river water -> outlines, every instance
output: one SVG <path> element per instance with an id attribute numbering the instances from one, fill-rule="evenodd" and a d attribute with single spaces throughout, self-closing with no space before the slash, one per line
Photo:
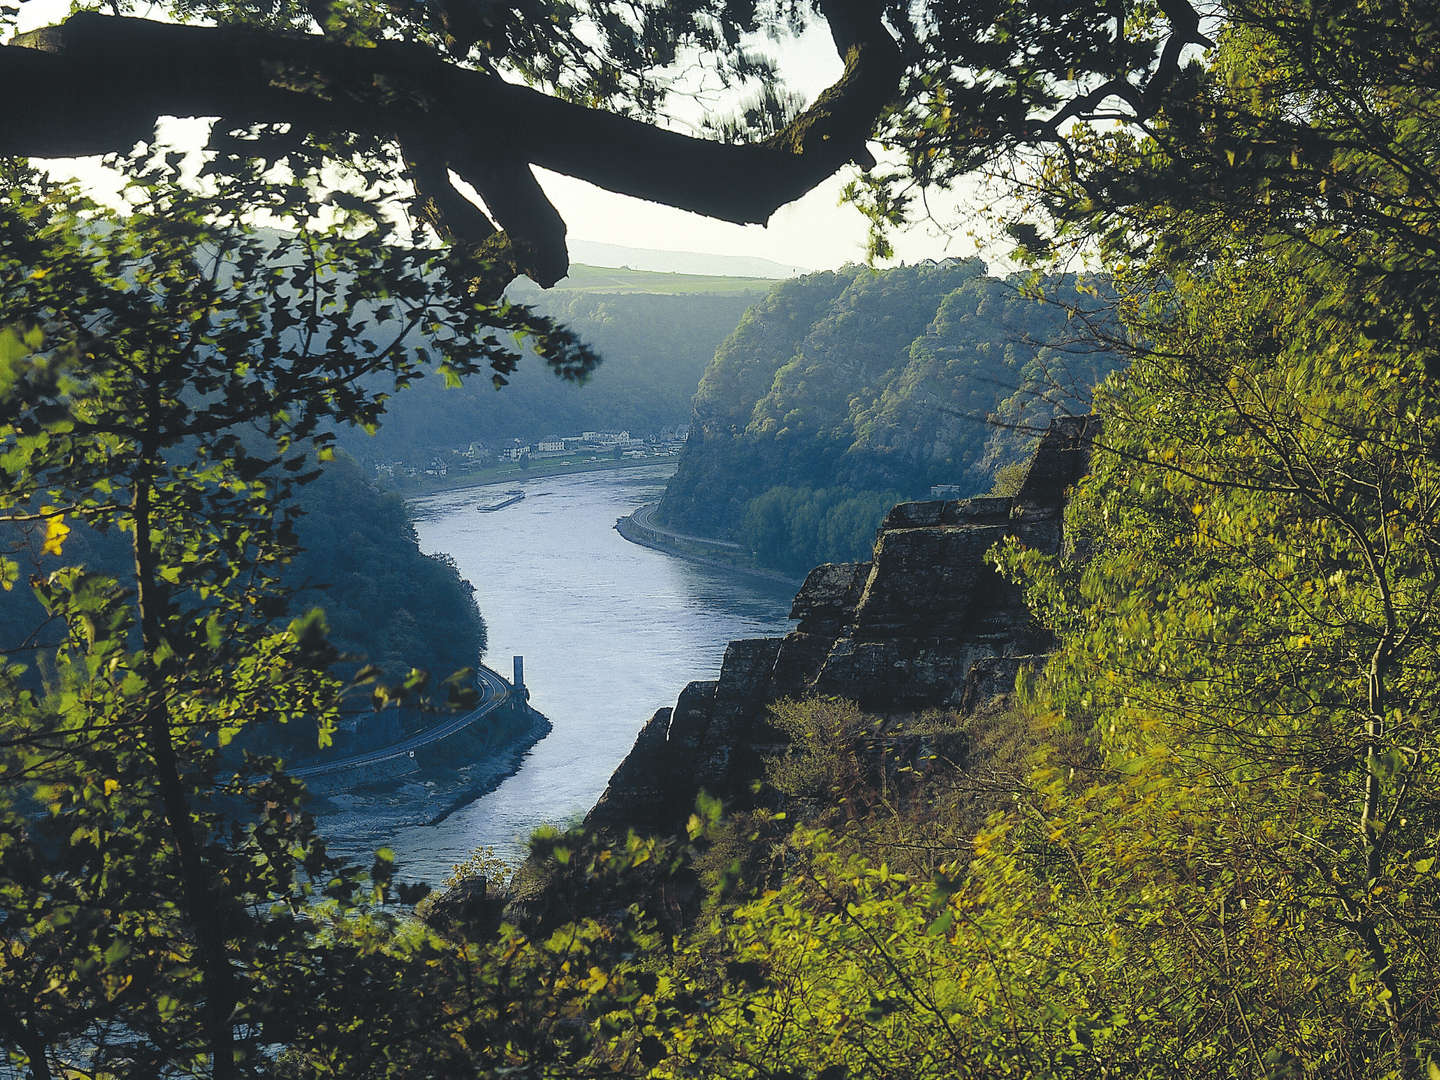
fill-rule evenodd
<path id="1" fill-rule="evenodd" d="M 552 721 L 554 731 L 528 754 L 517 773 L 493 792 L 455 811 L 438 824 L 367 832 L 361 840 L 394 848 L 402 877 L 438 884 L 479 845 L 513 859 L 523 851 L 524 838 L 540 824 L 573 824 L 594 803 L 645 721 L 660 707 L 671 706 L 687 681 L 716 676 L 730 639 L 783 634 L 795 586 L 696 564 L 629 543 L 614 532 L 614 520 L 659 497 L 673 465 L 547 478 L 445 492 L 419 498 L 410 505 L 423 551 L 449 554 L 474 587 L 489 630 L 486 664 L 509 678 L 512 655 L 522 655 L 532 705 Z M 476 506 L 497 502 L 507 488 L 522 488 L 526 499 L 496 512 L 479 512 Z"/>

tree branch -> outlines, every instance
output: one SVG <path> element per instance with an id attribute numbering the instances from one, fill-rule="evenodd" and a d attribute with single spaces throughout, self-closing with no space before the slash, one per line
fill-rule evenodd
<path id="1" fill-rule="evenodd" d="M 483 211 L 461 195 L 451 182 L 448 175 L 449 163 L 429 152 L 428 147 L 418 152 L 406 146 L 406 168 L 416 192 L 415 210 L 422 220 L 429 225 L 444 239 L 455 242 L 479 245 L 491 239 L 497 231 L 496 226 Z"/>
<path id="2" fill-rule="evenodd" d="M 1096 118 L 1091 113 L 1110 97 L 1118 97 L 1131 107 L 1134 114 L 1122 117 L 1129 122 L 1142 121 L 1154 116 L 1163 103 L 1164 93 L 1180 73 L 1180 62 L 1184 49 L 1190 45 L 1212 47 L 1215 43 L 1201 32 L 1199 15 L 1188 0 L 1157 0 L 1171 27 L 1154 69 L 1142 87 L 1132 84 L 1125 75 L 1117 75 L 1082 96 L 1073 99 L 1039 126 L 1039 136 L 1049 139 L 1058 138 L 1064 124 L 1076 117 Z"/>
<path id="3" fill-rule="evenodd" d="M 0 100 L 27 103 L 0 116 L 0 153 L 44 158 L 128 151 L 137 141 L 149 139 L 158 116 L 216 116 L 232 127 L 283 122 L 308 132 L 364 134 L 397 141 L 415 161 L 444 162 L 480 190 L 520 257 L 543 277 L 564 266 L 564 225 L 525 166 L 534 164 L 618 192 L 738 223 L 762 223 L 780 206 L 802 195 L 851 160 L 871 164 L 865 141 L 898 90 L 904 62 L 874 0 L 826 0 L 821 6 L 846 65 L 843 74 L 814 104 L 775 136 L 754 145 L 733 145 L 698 139 L 601 110 L 578 106 L 483 72 L 462 68 L 423 48 L 393 42 L 362 49 L 312 35 L 289 35 L 229 27 L 186 26 L 83 13 L 0 46 Z M 425 194 L 447 219 L 459 208 L 431 184 L 437 172 L 430 166 Z"/>

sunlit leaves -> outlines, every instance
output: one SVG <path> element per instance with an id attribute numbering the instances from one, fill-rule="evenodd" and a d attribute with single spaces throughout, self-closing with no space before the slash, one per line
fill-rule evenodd
<path id="1" fill-rule="evenodd" d="M 860 1075 L 1421 1076 L 1434 1060 L 1437 786 L 1436 704 L 1440 399 L 1434 391 L 1433 269 L 1434 110 L 1429 95 L 1394 89 L 1415 77 L 1408 50 L 1432 34 L 1429 9 L 1240 5 L 1226 13 L 1261 25 L 1230 31 L 1210 82 L 1194 81 L 1213 116 L 1165 116 L 1154 144 L 1084 136 L 1095 170 L 1068 192 L 1070 220 L 1106 230 L 1133 366 L 1103 387 L 1093 473 L 1073 492 L 1064 557 L 1045 558 L 1013 542 L 997 560 L 1028 583 L 1036 611 L 1060 641 L 1041 681 L 1023 695 L 1056 747 L 1039 762 L 1016 806 L 975 836 L 972 856 L 923 891 L 884 872 L 893 846 L 860 851 L 831 835 L 792 836 L 785 883 L 714 923 L 693 953 L 696 967 L 754 963 L 764 979 L 714 978 L 714 1007 L 685 1027 L 670 1067 L 679 1075 L 749 1075 L 839 1067 Z"/>
<path id="2" fill-rule="evenodd" d="M 1083 558 L 1056 562 L 1012 548 L 1001 560 L 1028 578 L 1040 613 L 1061 634 L 1062 648 L 1048 670 L 1046 702 L 1071 726 L 1088 734 L 1106 771 L 1060 785 L 1049 809 L 1059 820 L 1049 836 L 1074 851 L 1074 866 L 1106 866 L 1107 881 L 1086 883 L 1091 896 L 1113 888 L 1117 866 L 1155 892 L 1117 892 L 1105 907 L 1109 916 L 1154 923 L 1125 949 L 1175 949 L 1192 971 L 1224 970 L 1216 945 L 1261 958 L 1274 989 L 1257 987 L 1235 1006 L 1267 1056 L 1281 1051 L 1311 1071 L 1396 1072 L 1423 1041 L 1435 985 L 1427 965 L 1411 963 L 1413 942 L 1430 934 L 1422 913 L 1435 894 L 1407 868 L 1433 841 L 1436 752 L 1434 714 L 1437 470 L 1429 446 L 1440 429 L 1440 402 L 1425 378 L 1423 354 L 1336 315 L 1340 300 L 1368 287 L 1363 261 L 1347 271 L 1316 259 L 1310 246 L 1268 242 L 1266 259 L 1249 259 L 1243 234 L 1208 242 L 1209 262 L 1180 266 L 1164 253 L 1140 275 L 1126 274 L 1128 324 L 1137 342 L 1134 364 L 1099 395 L 1105 427 L 1094 470 L 1071 506 L 1070 542 Z M 1364 1031 L 1374 1023 L 1388 1032 L 1372 1059 Z M 1205 946 L 1201 926 L 1218 926 L 1226 936 Z M 1286 1015 L 1315 1016 L 1313 1024 L 1290 1030 Z M 1192 942 L 1166 935 L 1184 923 Z M 1204 238 L 1204 221 L 1185 219 Z"/>

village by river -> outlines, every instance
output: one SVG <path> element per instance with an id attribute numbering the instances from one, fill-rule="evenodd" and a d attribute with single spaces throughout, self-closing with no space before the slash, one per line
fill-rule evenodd
<path id="1" fill-rule="evenodd" d="M 674 465 L 651 468 L 555 477 L 435 493 L 415 500 L 411 506 L 423 550 L 448 554 L 474 587 L 490 633 L 486 663 L 508 676 L 512 655 L 522 655 L 532 705 L 551 720 L 554 730 L 525 757 L 517 772 L 492 792 L 453 810 L 436 824 L 402 824 L 429 820 L 446 811 L 443 778 L 421 777 L 388 793 L 363 793 L 339 799 L 321 815 L 322 828 L 336 849 L 357 858 L 382 845 L 394 849 L 404 878 L 438 884 L 476 848 L 485 845 L 512 859 L 522 854 L 528 833 L 540 825 L 574 823 L 592 804 L 654 710 L 672 704 L 687 681 L 715 677 L 730 639 L 785 633 L 794 585 L 700 565 L 627 542 L 613 529 L 616 519 L 658 498 Z M 517 487 L 526 497 L 492 513 L 478 510 Z"/>

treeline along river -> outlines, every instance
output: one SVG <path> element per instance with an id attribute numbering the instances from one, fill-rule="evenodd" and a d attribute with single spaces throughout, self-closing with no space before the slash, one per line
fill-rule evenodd
<path id="1" fill-rule="evenodd" d="M 490 632 L 486 663 L 509 678 L 512 655 L 522 655 L 532 705 L 551 720 L 554 731 L 528 754 L 517 772 L 490 793 L 454 810 L 434 825 L 397 825 L 398 820 L 433 817 L 404 813 L 405 803 L 427 799 L 424 777 L 385 797 L 362 794 L 337 800 L 337 808 L 322 811 L 322 826 L 338 850 L 360 857 L 381 844 L 394 848 L 403 878 L 439 883 L 479 845 L 513 858 L 522 851 L 525 837 L 540 824 L 571 824 L 593 804 L 643 724 L 657 708 L 671 705 L 686 681 L 715 677 L 729 639 L 784 633 L 794 586 L 699 565 L 626 542 L 613 528 L 617 518 L 658 497 L 673 467 L 663 466 L 540 479 L 444 492 L 417 499 L 411 506 L 423 550 L 450 555 L 476 592 Z M 481 512 L 511 488 L 523 489 L 526 498 L 495 512 Z"/>

